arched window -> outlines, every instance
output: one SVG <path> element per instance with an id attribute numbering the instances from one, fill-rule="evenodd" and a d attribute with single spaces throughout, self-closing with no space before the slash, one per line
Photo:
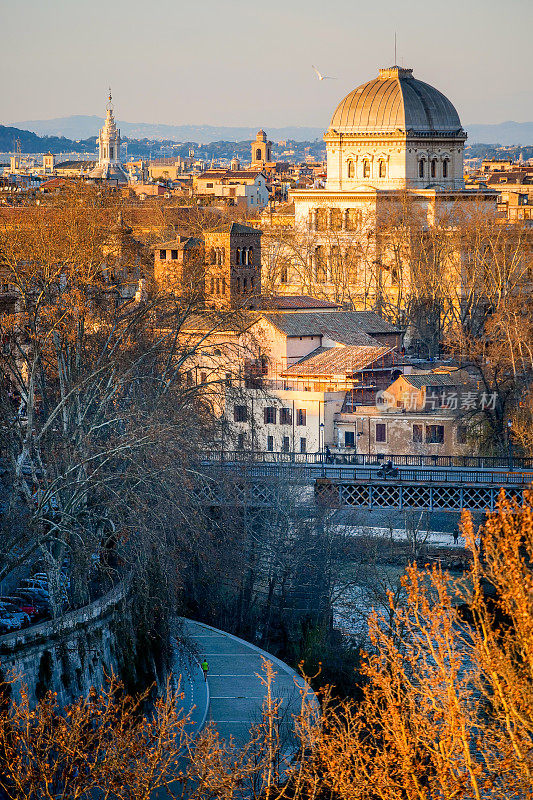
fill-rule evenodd
<path id="1" fill-rule="evenodd" d="M 347 172 L 348 178 L 354 178 L 355 174 L 354 162 L 350 159 L 348 162 L 347 168 Z"/>
<path id="2" fill-rule="evenodd" d="M 220 250 L 220 263 L 221 265 L 225 264 L 225 249 L 223 246 Z"/>
<path id="3" fill-rule="evenodd" d="M 238 248 L 236 250 L 236 257 L 235 261 L 236 265 L 240 265 L 241 263 L 241 250 L 242 249 Z"/>
<path id="4" fill-rule="evenodd" d="M 426 159 L 422 158 L 419 160 L 418 167 L 418 174 L 419 178 L 424 178 L 425 174 L 425 160 Z"/>
<path id="5" fill-rule="evenodd" d="M 215 283 L 214 278 L 215 277 L 211 277 L 210 284 L 210 293 L 213 294 L 214 294 Z"/>
<path id="6" fill-rule="evenodd" d="M 431 162 L 431 178 L 435 178 L 437 173 L 437 163 L 436 159 L 432 159 Z"/>
<path id="7" fill-rule="evenodd" d="M 254 287 L 254 278 L 253 275 L 250 279 L 250 287 L 253 293 Z"/>
<path id="8" fill-rule="evenodd" d="M 110 159 L 113 159 L 114 157 L 114 149 L 112 145 L 110 147 Z"/>
<path id="9" fill-rule="evenodd" d="M 386 163 L 383 159 L 379 159 L 379 177 L 381 178 L 385 178 L 386 176 Z"/>
<path id="10" fill-rule="evenodd" d="M 212 266 L 216 264 L 216 253 L 214 248 L 211 248 L 209 254 L 209 262 Z"/>
<path id="11" fill-rule="evenodd" d="M 253 265 L 253 247 L 250 247 L 248 250 L 248 263 L 249 265 Z"/>
<path id="12" fill-rule="evenodd" d="M 442 167 L 443 169 L 443 178 L 447 178 L 448 176 L 448 166 L 449 160 L 444 158 Z"/>
<path id="13" fill-rule="evenodd" d="M 220 293 L 220 280 L 218 277 L 216 280 L 216 294 L 219 295 Z"/>
<path id="14" fill-rule="evenodd" d="M 222 280 L 222 294 L 226 295 L 226 280 L 224 277 Z"/>
<path id="15" fill-rule="evenodd" d="M 363 178 L 369 178 L 370 176 L 370 164 L 369 160 L 365 159 L 363 162 Z"/>
<path id="16" fill-rule="evenodd" d="M 262 155 L 261 150 L 262 149 L 258 148 L 256 150 L 256 160 L 262 160 Z"/>

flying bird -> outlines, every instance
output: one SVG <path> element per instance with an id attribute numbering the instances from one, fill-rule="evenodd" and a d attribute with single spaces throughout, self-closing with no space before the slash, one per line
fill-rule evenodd
<path id="1" fill-rule="evenodd" d="M 331 79 L 337 79 L 336 77 L 323 75 L 320 72 L 316 67 L 316 66 L 312 65 L 312 67 L 317 76 L 318 80 L 321 81 Z"/>

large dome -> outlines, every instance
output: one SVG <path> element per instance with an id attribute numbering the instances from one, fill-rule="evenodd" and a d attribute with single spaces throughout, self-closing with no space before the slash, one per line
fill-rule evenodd
<path id="1" fill-rule="evenodd" d="M 399 130 L 426 133 L 440 132 L 451 134 L 461 132 L 461 124 L 457 111 L 449 100 L 435 88 L 413 77 L 411 69 L 395 67 L 379 70 L 379 77 L 363 84 L 348 94 L 340 103 L 332 116 L 330 128 L 340 133 L 391 132 Z"/>

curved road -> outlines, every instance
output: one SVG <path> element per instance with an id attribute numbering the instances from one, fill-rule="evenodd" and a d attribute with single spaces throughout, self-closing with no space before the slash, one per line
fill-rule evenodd
<path id="1" fill-rule="evenodd" d="M 236 743 L 243 743 L 247 739 L 250 726 L 259 721 L 266 688 L 261 682 L 263 658 L 270 661 L 275 671 L 273 697 L 281 699 L 281 729 L 285 733 L 287 746 L 292 738 L 293 724 L 293 715 L 299 712 L 302 700 L 301 691 L 307 692 L 308 701 L 318 712 L 318 701 L 301 677 L 285 663 L 257 647 L 233 635 L 199 622 L 182 619 L 183 631 L 200 661 L 206 658 L 209 664 L 208 685 L 210 696 L 207 719 L 213 721 L 222 738 L 233 737 Z M 196 725 L 200 723 L 204 710 L 197 707 L 193 714 Z"/>

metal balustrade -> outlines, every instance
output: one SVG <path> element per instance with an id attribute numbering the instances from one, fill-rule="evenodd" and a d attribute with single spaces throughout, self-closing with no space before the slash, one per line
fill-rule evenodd
<path id="1" fill-rule="evenodd" d="M 307 453 L 280 451 L 271 452 L 267 451 L 235 450 L 231 451 L 212 451 L 204 455 L 205 461 L 223 463 L 231 462 L 257 464 L 285 463 L 303 465 L 314 465 L 319 464 L 357 466 L 380 466 L 390 460 L 394 466 L 459 468 L 519 470 L 533 469 L 533 457 L 512 456 L 511 463 L 509 457 L 499 456 L 447 456 L 407 454 L 380 455 L 357 453 L 331 453 L 328 457 L 323 452 Z"/>

